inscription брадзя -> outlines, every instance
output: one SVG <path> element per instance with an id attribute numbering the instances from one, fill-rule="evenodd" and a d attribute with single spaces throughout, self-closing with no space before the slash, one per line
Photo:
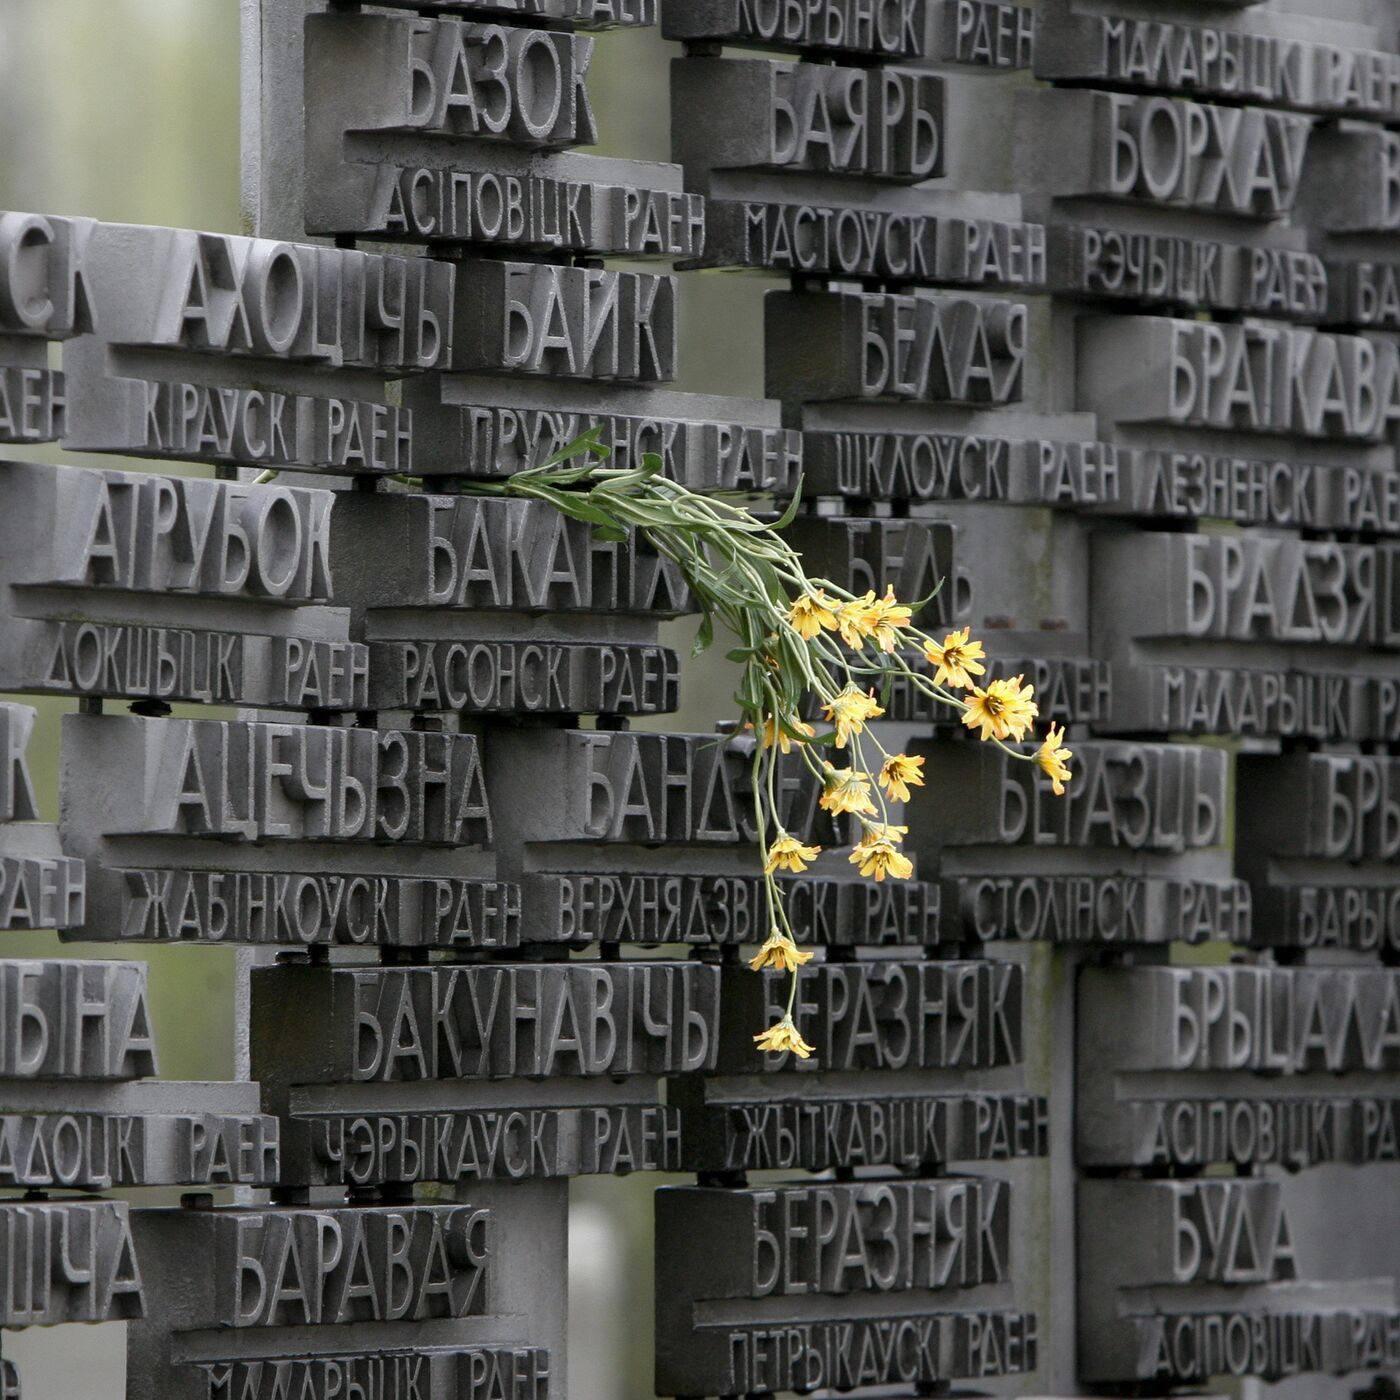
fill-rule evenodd
<path id="1" fill-rule="evenodd" d="M 0 685 L 11 691 L 122 698 L 166 704 L 183 701 L 293 709 L 358 710 L 367 703 L 367 650 L 348 639 L 349 613 L 332 607 L 330 491 L 13 463 L 0 473 L 0 593 L 9 603 L 0 613 Z"/>
<path id="2" fill-rule="evenodd" d="M 1079 1160 L 1090 1166 L 1194 1167 L 1227 1162 L 1300 1168 L 1327 1163 L 1400 1161 L 1400 1099 L 1393 1082 L 1400 1039 L 1400 985 L 1392 968 L 1221 968 L 1087 968 L 1079 973 L 1077 996 L 1079 1075 L 1076 1125 Z"/>
<path id="3" fill-rule="evenodd" d="M 87 856 L 91 889 L 83 937 L 153 941 L 248 942 L 297 947 L 319 944 L 395 945 L 448 948 L 512 946 L 519 936 L 520 898 L 515 887 L 470 872 L 490 865 L 462 849 L 490 845 L 491 815 L 474 737 L 429 732 L 68 715 L 64 730 L 64 834 L 70 848 Z M 409 872 L 369 846 L 419 849 Z M 99 765 L 113 785 L 99 791 L 86 779 Z"/>
<path id="4" fill-rule="evenodd" d="M 1094 598 L 1113 600 L 1113 607 L 1094 606 L 1095 649 L 1112 660 L 1118 680 L 1110 722 L 1114 728 L 1207 734 L 1306 736 L 1337 741 L 1392 740 L 1400 736 L 1400 686 L 1384 653 L 1400 646 L 1400 553 L 1393 544 L 1348 544 L 1255 537 L 1133 533 L 1096 534 L 1092 550 Z"/>

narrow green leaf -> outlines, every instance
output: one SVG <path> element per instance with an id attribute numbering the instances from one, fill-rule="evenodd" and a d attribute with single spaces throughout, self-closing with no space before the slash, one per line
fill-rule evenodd
<path id="1" fill-rule="evenodd" d="M 698 657 L 710 648 L 714 640 L 714 618 L 712 613 L 707 610 L 704 614 L 697 630 L 696 638 L 692 648 L 692 657 Z"/>

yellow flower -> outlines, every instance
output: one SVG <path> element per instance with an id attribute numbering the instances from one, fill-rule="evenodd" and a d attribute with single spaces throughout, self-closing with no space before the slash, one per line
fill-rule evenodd
<path id="1" fill-rule="evenodd" d="M 840 749 L 845 747 L 850 737 L 862 733 L 866 721 L 885 714 L 883 709 L 874 698 L 873 693 L 863 693 L 854 684 L 849 684 L 834 699 L 823 706 L 823 713 L 836 727 L 836 747 Z"/>
<path id="2" fill-rule="evenodd" d="M 969 729 L 981 729 L 980 738 L 985 741 L 989 738 L 1022 740 L 1038 714 L 1038 708 L 1032 699 L 1034 686 L 1023 686 L 1023 677 L 1019 675 L 1012 678 L 992 680 L 985 689 L 975 687 L 961 720 Z"/>
<path id="3" fill-rule="evenodd" d="M 823 629 L 835 631 L 838 627 L 837 600 L 831 598 L 821 589 L 804 594 L 794 601 L 789 612 L 789 622 L 804 640 L 810 640 L 818 635 Z"/>
<path id="4" fill-rule="evenodd" d="M 896 879 L 909 879 L 913 873 L 913 862 L 899 850 L 894 839 L 876 833 L 889 828 L 875 828 L 854 848 L 849 857 L 850 863 L 858 865 L 862 876 L 872 877 L 878 882 L 882 882 L 887 874 Z"/>
<path id="5" fill-rule="evenodd" d="M 845 644 L 853 650 L 860 650 L 866 637 L 874 631 L 880 612 L 880 606 L 872 589 L 861 598 L 842 603 L 837 614 L 838 631 Z"/>
<path id="6" fill-rule="evenodd" d="M 864 813 L 875 814 L 877 810 L 871 799 L 871 783 L 869 774 L 850 768 L 839 770 L 827 763 L 823 791 L 819 801 L 820 806 L 835 815 L 846 813 Z"/>
<path id="7" fill-rule="evenodd" d="M 808 1059 L 812 1054 L 814 1048 L 803 1039 L 789 1014 L 767 1030 L 753 1037 L 759 1049 L 767 1053 L 782 1053 L 790 1050 L 801 1059 Z"/>
<path id="8" fill-rule="evenodd" d="M 763 722 L 761 736 L 761 747 L 765 749 L 772 747 L 776 742 L 782 754 L 789 754 L 795 741 L 789 731 L 795 731 L 806 736 L 815 736 L 815 729 L 806 723 L 792 719 L 785 728 L 775 716 L 769 715 Z M 745 729 L 753 730 L 753 723 L 746 723 Z"/>
<path id="9" fill-rule="evenodd" d="M 807 868 L 806 863 L 815 859 L 822 847 L 805 845 L 790 835 L 783 833 L 770 845 L 764 869 L 764 874 L 772 874 L 780 870 L 789 870 L 794 873 L 801 873 Z"/>
<path id="10" fill-rule="evenodd" d="M 880 769 L 879 781 L 891 801 L 907 802 L 910 797 L 910 786 L 924 786 L 924 778 L 921 770 L 925 763 L 924 756 L 912 757 L 901 753 L 887 758 Z"/>
<path id="11" fill-rule="evenodd" d="M 1050 777 L 1054 794 L 1058 796 L 1065 794 L 1064 784 L 1070 781 L 1073 776 L 1065 761 L 1072 757 L 1072 750 L 1060 747 L 1066 735 L 1062 725 L 1058 730 L 1052 722 L 1045 738 L 1035 756 L 1035 760 L 1042 770 Z"/>
<path id="12" fill-rule="evenodd" d="M 878 841 L 884 841 L 896 845 L 901 844 L 909 829 L 907 826 L 876 823 L 866 823 L 865 833 L 857 843 L 857 849 L 866 847 Z"/>
<path id="13" fill-rule="evenodd" d="M 814 957 L 814 951 L 801 951 L 787 935 L 774 931 L 749 964 L 752 970 L 759 971 L 768 966 L 787 972 L 795 971 Z"/>
<path id="14" fill-rule="evenodd" d="M 985 673 L 985 667 L 978 663 L 985 655 L 982 641 L 969 641 L 970 627 L 946 634 L 943 645 L 929 642 L 925 650 L 926 659 L 935 667 L 934 684 L 945 684 L 954 688 L 973 689 L 972 677 Z"/>
<path id="15" fill-rule="evenodd" d="M 872 601 L 868 608 L 869 632 L 871 639 L 879 649 L 887 653 L 894 653 L 899 643 L 899 629 L 909 627 L 913 609 L 897 602 L 892 586 L 887 586 L 885 598 Z"/>

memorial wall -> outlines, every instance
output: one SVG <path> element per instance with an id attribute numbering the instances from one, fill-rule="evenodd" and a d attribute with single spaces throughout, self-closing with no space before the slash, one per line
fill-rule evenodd
<path id="1" fill-rule="evenodd" d="M 54 931 L 65 956 L 0 957 L 0 1329 L 124 1323 L 130 1400 L 571 1400 L 569 1326 L 570 1181 L 646 1173 L 655 1305 L 618 1325 L 653 1357 L 657 1397 L 1204 1396 L 1346 1400 L 1400 1389 L 1400 5 L 1368 0 L 242 0 L 243 234 L 103 222 L 66 209 L 0 219 L 0 929 Z M 190 962 L 237 950 L 236 1077 L 225 1083 L 162 1080 L 147 955 L 156 947 Z M 727 637 L 712 589 L 741 588 L 747 558 L 679 544 L 656 514 L 667 501 L 690 519 L 775 525 L 825 592 L 781 594 L 779 626 Z M 794 655 L 778 633 L 861 648 L 931 636 L 918 675 L 876 657 L 834 701 L 747 727 L 749 677 Z M 669 162 L 604 154 L 597 55 L 633 39 L 652 76 L 669 67 Z M 682 361 L 682 313 L 703 315 L 712 354 L 743 333 L 715 298 L 751 304 L 764 371 L 738 396 L 696 392 Z M 586 454 L 651 494 L 624 531 L 567 470 Z M 56 792 L 35 779 L 36 697 L 64 701 Z M 46 1400 L 0 1359 L 0 1400 Z M 887 761 L 860 772 L 861 735 Z"/>

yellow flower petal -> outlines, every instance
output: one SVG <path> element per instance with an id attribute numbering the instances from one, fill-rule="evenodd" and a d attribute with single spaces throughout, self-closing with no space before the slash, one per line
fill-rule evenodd
<path id="1" fill-rule="evenodd" d="M 823 715 L 836 726 L 836 748 L 845 748 L 851 737 L 860 734 L 868 721 L 883 715 L 885 711 L 874 698 L 873 692 L 863 692 L 853 684 L 848 684 L 837 696 L 823 705 Z"/>
<path id="2" fill-rule="evenodd" d="M 821 589 L 804 594 L 793 602 L 789 614 L 789 622 L 804 640 L 811 640 L 823 630 L 838 630 L 837 601 L 831 598 Z"/>
<path id="3" fill-rule="evenodd" d="M 914 757 L 900 753 L 887 758 L 880 770 L 879 781 L 891 801 L 907 802 L 910 798 L 910 787 L 925 785 L 921 770 L 926 762 L 923 756 Z"/>
<path id="4" fill-rule="evenodd" d="M 925 649 L 925 657 L 935 668 L 934 683 L 961 689 L 972 689 L 974 685 L 972 677 L 984 674 L 986 668 L 978 662 L 985 654 L 982 642 L 970 640 L 970 628 L 966 627 L 946 635 L 943 644 L 929 643 Z"/>
<path id="5" fill-rule="evenodd" d="M 781 1020 L 766 1030 L 753 1037 L 758 1049 L 767 1053 L 783 1053 L 790 1050 L 801 1059 L 808 1059 L 813 1053 L 815 1048 L 805 1042 L 790 1016 L 784 1016 Z"/>
<path id="6" fill-rule="evenodd" d="M 814 951 L 802 950 L 785 934 L 774 931 L 749 963 L 751 970 L 760 971 L 770 966 L 785 972 L 794 971 L 813 959 Z"/>
<path id="7" fill-rule="evenodd" d="M 875 838 L 858 844 L 849 857 L 850 862 L 858 866 L 862 876 L 872 877 L 878 882 L 882 882 L 887 874 L 896 879 L 909 879 L 913 873 L 913 862 L 900 851 L 893 841 L 886 838 Z"/>
<path id="8" fill-rule="evenodd" d="M 1065 737 L 1065 731 L 1062 725 L 1058 730 L 1052 723 L 1046 736 L 1036 753 L 1035 760 L 1041 769 L 1050 777 L 1053 791 L 1056 796 L 1064 796 L 1065 789 L 1064 784 L 1072 780 L 1073 775 L 1066 763 L 1073 755 L 1072 750 L 1061 747 Z"/>
<path id="9" fill-rule="evenodd" d="M 1023 677 L 1019 675 L 1013 678 L 992 680 L 985 689 L 974 687 L 961 721 L 968 728 L 981 731 L 979 737 L 984 741 L 990 739 L 1022 741 L 1038 714 L 1038 708 L 1033 700 L 1034 686 L 1023 684 Z"/>
<path id="10" fill-rule="evenodd" d="M 827 763 L 823 791 L 818 804 L 833 815 L 846 813 L 874 815 L 877 811 L 871 796 L 872 792 L 870 774 L 849 768 L 840 770 Z"/>
<path id="11" fill-rule="evenodd" d="M 773 874 L 782 869 L 801 874 L 807 867 L 807 863 L 816 859 L 822 848 L 818 846 L 808 846 L 786 833 L 782 833 L 769 847 L 764 868 L 764 874 Z"/>

